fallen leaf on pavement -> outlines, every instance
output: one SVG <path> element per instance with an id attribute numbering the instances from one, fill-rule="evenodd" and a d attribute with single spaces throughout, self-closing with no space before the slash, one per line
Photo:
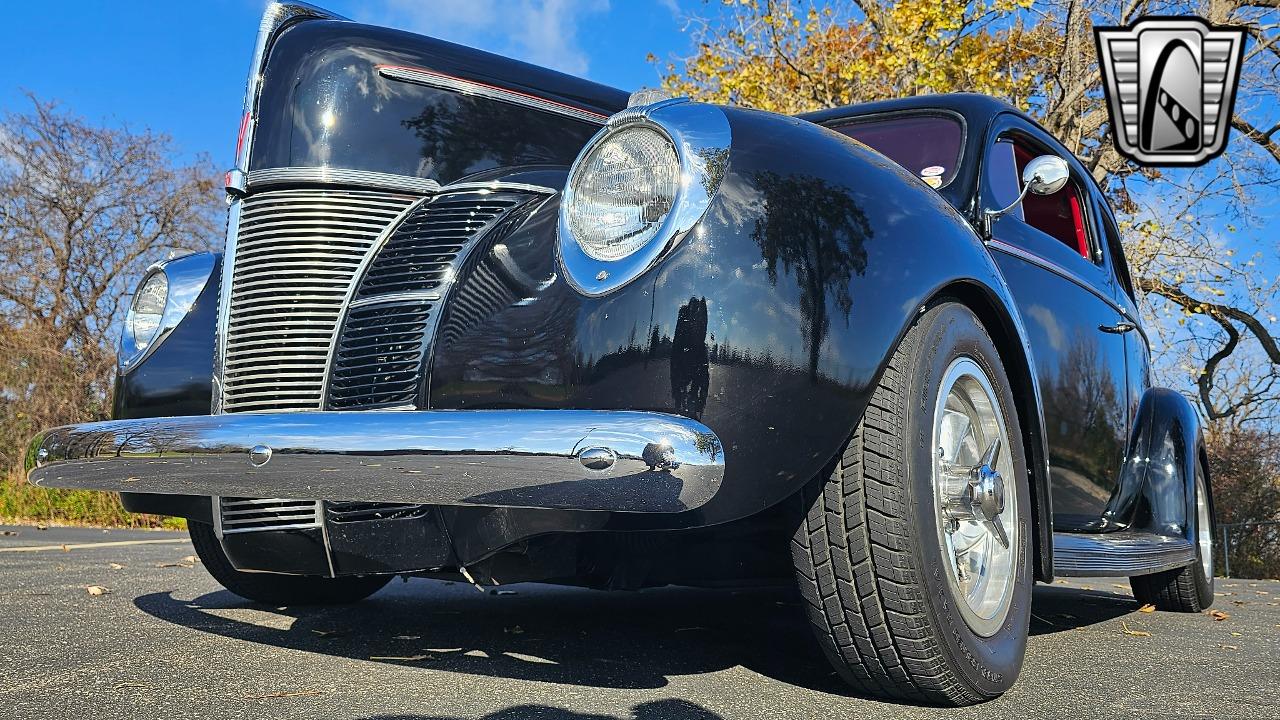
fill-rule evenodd
<path id="1" fill-rule="evenodd" d="M 1232 637 L 1242 637 L 1243 635 L 1242 633 L 1236 632 L 1232 632 L 1230 633 Z"/>
<path id="2" fill-rule="evenodd" d="M 181 562 L 189 563 L 193 565 L 200 562 L 197 556 L 193 555 L 189 555 L 182 558 Z"/>
<path id="3" fill-rule="evenodd" d="M 1235 645 L 1221 644 L 1220 647 L 1221 649 L 1234 650 L 1239 650 L 1239 647 Z"/>
<path id="4" fill-rule="evenodd" d="M 70 549 L 66 544 L 62 544 L 60 549 L 64 552 L 69 552 Z"/>
<path id="5" fill-rule="evenodd" d="M 109 563 L 109 567 L 113 570 L 120 570 L 124 568 L 124 565 L 117 563 L 113 562 Z"/>
<path id="6" fill-rule="evenodd" d="M 86 587 L 86 590 L 90 596 L 100 596 L 111 592 L 110 589 L 100 586 L 92 585 Z"/>
<path id="7" fill-rule="evenodd" d="M 1151 637 L 1151 632 L 1140 630 L 1133 630 L 1128 627 L 1127 624 L 1122 621 L 1122 630 L 1123 634 L 1138 637 Z"/>
<path id="8" fill-rule="evenodd" d="M 1146 613 L 1153 613 L 1156 609 L 1153 604 L 1145 604 L 1139 608 L 1139 612 Z"/>
<path id="9" fill-rule="evenodd" d="M 1227 620 L 1231 616 L 1226 612 L 1218 609 L 1208 610 L 1208 615 L 1216 621 L 1222 621 Z"/>

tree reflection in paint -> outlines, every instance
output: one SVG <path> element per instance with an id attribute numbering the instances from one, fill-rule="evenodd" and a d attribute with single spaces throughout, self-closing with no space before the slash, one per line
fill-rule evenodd
<path id="1" fill-rule="evenodd" d="M 679 308 L 671 348 L 670 373 L 672 396 L 677 411 L 695 419 L 700 418 L 705 408 L 709 384 L 709 364 L 707 337 L 708 325 L 707 302 L 705 298 L 690 297 L 689 302 Z"/>
<path id="2" fill-rule="evenodd" d="M 817 380 L 820 349 L 830 327 L 830 303 L 834 303 L 847 323 L 854 304 L 848 288 L 851 276 L 865 272 L 867 260 L 864 244 L 874 235 L 865 214 L 846 190 L 819 178 L 780 175 L 772 171 L 754 174 L 755 185 L 763 197 L 764 212 L 756 222 L 752 237 L 760 247 L 771 284 L 777 284 L 779 263 L 786 273 L 793 273 L 800 292 L 799 308 L 804 321 L 801 328 L 808 355 L 808 370 L 811 378 Z"/>
<path id="3" fill-rule="evenodd" d="M 420 163 L 417 175 L 450 182 L 485 169 L 544 163 L 569 164 L 596 129 L 592 125 L 482 98 L 448 93 L 426 93 L 421 111 L 400 123 L 422 141 Z"/>

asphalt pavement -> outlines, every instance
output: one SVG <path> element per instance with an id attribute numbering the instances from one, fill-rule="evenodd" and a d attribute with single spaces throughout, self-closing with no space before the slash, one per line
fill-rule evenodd
<path id="1" fill-rule="evenodd" d="M 261 718 L 674 720 L 844 718 L 1280 718 L 1280 581 L 1219 580 L 1215 607 L 1227 617 L 1140 612 L 1123 579 L 1074 580 L 1036 588 L 1028 654 L 1021 678 L 1013 690 L 997 701 L 959 711 L 883 703 L 853 695 L 836 679 L 816 649 L 793 596 L 781 591 L 717 591 L 671 588 L 619 594 L 522 583 L 484 594 L 465 584 L 417 579 L 393 584 L 358 606 L 331 609 L 275 608 L 252 604 L 220 589 L 195 560 L 185 533 L 0 526 L 0 717 L 44 720 L 129 717 Z"/>

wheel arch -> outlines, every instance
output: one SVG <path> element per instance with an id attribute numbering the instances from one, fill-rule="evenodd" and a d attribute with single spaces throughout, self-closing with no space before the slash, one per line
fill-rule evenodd
<path id="1" fill-rule="evenodd" d="M 1153 387 L 1144 393 L 1134 422 L 1118 487 L 1106 511 L 1108 519 L 1143 531 L 1195 540 L 1195 472 L 1197 463 L 1203 463 L 1212 526 L 1213 520 L 1213 495 L 1200 417 L 1189 400 L 1180 393 L 1167 388 Z"/>
<path id="2" fill-rule="evenodd" d="M 1013 306 L 990 287 L 969 280 L 956 280 L 936 290 L 927 304 L 932 305 L 947 299 L 955 299 L 972 311 L 991 335 L 1012 386 L 1024 446 L 1028 454 L 1029 486 L 1033 508 L 1033 550 L 1035 578 L 1046 583 L 1053 580 L 1052 509 L 1048 455 L 1040 390 L 1030 349 L 1024 341 L 1025 332 Z"/>

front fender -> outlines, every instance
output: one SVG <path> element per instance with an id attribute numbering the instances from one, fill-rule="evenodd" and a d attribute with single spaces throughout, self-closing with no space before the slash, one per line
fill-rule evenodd
<path id="1" fill-rule="evenodd" d="M 547 279 L 540 293 L 498 311 L 460 335 L 440 338 L 431 373 L 431 408 L 528 407 L 652 410 L 687 415 L 714 429 L 725 447 L 725 480 L 720 492 L 703 507 L 662 521 L 687 526 L 714 524 L 751 515 L 784 500 L 826 467 L 848 440 L 893 349 L 920 311 L 942 294 L 970 302 L 1001 343 L 1022 406 L 1042 528 L 1049 528 L 1038 393 L 1021 323 L 1002 276 L 972 228 L 936 191 L 877 153 L 837 133 L 799 119 L 725 107 L 733 138 L 725 176 L 704 217 L 667 256 L 631 283 L 605 296 L 587 297 L 574 290 L 546 264 L 553 255 L 555 202 L 528 220 L 535 232 L 517 232 L 503 245 L 509 258 L 534 280 Z M 611 528 L 643 529 L 651 519 L 619 514 L 610 521 Z"/>

